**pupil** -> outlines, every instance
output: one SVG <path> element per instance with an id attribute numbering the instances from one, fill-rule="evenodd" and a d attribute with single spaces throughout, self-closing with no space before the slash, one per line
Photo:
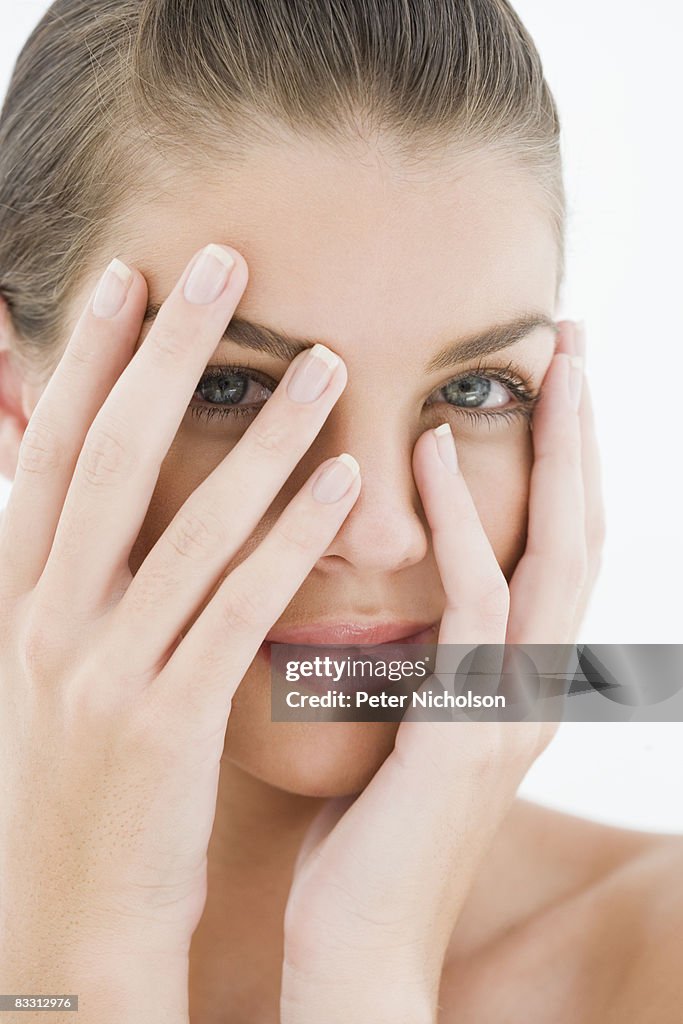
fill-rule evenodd
<path id="1" fill-rule="evenodd" d="M 471 375 L 459 379 L 448 384 L 444 388 L 444 392 L 448 401 L 460 406 L 477 406 L 485 401 L 491 391 L 491 382 L 487 378 Z"/>
<path id="2" fill-rule="evenodd" d="M 248 380 L 244 375 L 236 374 L 231 374 L 215 380 L 210 379 L 200 384 L 198 391 L 204 400 L 218 404 L 237 404 L 244 395 L 248 385 Z"/>

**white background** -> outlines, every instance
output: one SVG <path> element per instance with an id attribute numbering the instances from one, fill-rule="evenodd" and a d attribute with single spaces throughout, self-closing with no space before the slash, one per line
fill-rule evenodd
<path id="1" fill-rule="evenodd" d="M 673 297 L 680 293 L 682 231 L 679 130 L 682 98 L 679 45 L 683 32 L 681 6 L 674 0 L 651 0 L 646 8 L 634 0 L 518 0 L 516 7 L 538 45 L 561 113 L 569 205 L 568 276 L 559 317 L 584 318 L 588 327 L 588 367 L 602 452 L 608 531 L 604 565 L 579 641 L 598 643 L 669 643 L 682 642 L 683 574 L 680 467 L 683 359 L 681 316 Z M 678 787 L 683 768 L 683 725 L 618 723 L 567 723 L 524 780 L 522 794 L 559 808 L 619 825 L 683 832 L 683 808 Z M 18 50 L 48 4 L 40 0 L 1 0 L 0 90 L 3 94 Z M 0 505 L 8 492 L 0 477 Z"/>

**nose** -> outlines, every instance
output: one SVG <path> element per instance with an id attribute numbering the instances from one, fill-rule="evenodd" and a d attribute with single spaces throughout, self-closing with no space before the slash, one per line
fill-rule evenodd
<path id="1" fill-rule="evenodd" d="M 397 572 L 421 561 L 428 552 L 428 527 L 411 468 L 413 442 L 397 443 L 397 435 L 384 427 L 381 434 L 373 431 L 370 437 L 357 431 L 335 432 L 336 451 L 347 450 L 359 461 L 361 474 L 361 491 L 354 505 L 327 550 L 317 563 L 317 570 L 330 573 L 351 567 L 361 574 L 377 574 Z"/>

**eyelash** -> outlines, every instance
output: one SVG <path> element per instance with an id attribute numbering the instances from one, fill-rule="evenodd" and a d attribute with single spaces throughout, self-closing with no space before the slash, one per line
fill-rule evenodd
<path id="1" fill-rule="evenodd" d="M 440 392 L 451 383 L 463 377 L 479 376 L 496 381 L 506 386 L 518 404 L 510 408 L 473 410 L 446 402 L 429 404 L 443 404 L 476 425 L 487 422 L 490 428 L 503 419 L 507 421 L 520 417 L 529 421 L 540 396 L 540 390 L 534 389 L 511 360 L 506 366 L 496 367 L 485 366 L 481 362 L 475 367 L 445 382 L 432 394 Z M 207 367 L 197 386 L 220 381 L 231 374 L 239 374 L 271 390 L 277 386 L 277 382 L 247 365 L 221 365 Z M 231 417 L 254 416 L 254 406 L 245 406 L 195 405 L 191 404 L 189 408 L 191 416 L 208 419 Z"/>
<path id="2" fill-rule="evenodd" d="M 277 386 L 277 382 L 247 365 L 222 365 L 218 366 L 209 366 L 201 377 L 197 387 L 210 383 L 219 383 L 231 374 L 239 374 L 272 390 Z M 254 416 L 253 406 L 221 406 L 217 404 L 212 405 L 190 405 L 189 410 L 192 416 L 208 419 L 212 419 L 217 416 L 221 419 L 228 417 Z"/>
<path id="3" fill-rule="evenodd" d="M 443 402 L 446 406 L 460 416 L 466 417 L 468 421 L 479 426 L 484 420 L 490 429 L 503 420 L 507 422 L 519 418 L 530 422 L 534 409 L 541 396 L 540 389 L 534 388 L 512 360 L 503 366 L 497 367 L 488 366 L 480 362 L 474 367 L 462 373 L 459 377 L 479 376 L 499 382 L 507 387 L 518 404 L 510 408 L 473 410 Z M 451 381 L 459 380 L 456 376 L 439 387 L 435 393 L 441 392 Z"/>

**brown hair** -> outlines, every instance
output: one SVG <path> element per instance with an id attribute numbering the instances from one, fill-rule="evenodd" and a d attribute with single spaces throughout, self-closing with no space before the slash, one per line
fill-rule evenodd
<path id="1" fill-rule="evenodd" d="M 540 185 L 558 244 L 558 294 L 564 275 L 565 196 L 562 177 L 559 117 L 533 42 L 507 0 L 56 0 L 29 37 L 16 63 L 0 119 L 0 294 L 5 298 L 27 363 L 47 368 L 62 333 L 65 305 L 125 219 L 127 199 L 143 199 L 163 172 L 207 157 L 235 161 L 257 139 L 282 139 L 284 129 L 321 135 L 338 142 L 380 131 L 406 162 L 427 158 L 448 141 L 501 151 L 530 169 Z"/>

